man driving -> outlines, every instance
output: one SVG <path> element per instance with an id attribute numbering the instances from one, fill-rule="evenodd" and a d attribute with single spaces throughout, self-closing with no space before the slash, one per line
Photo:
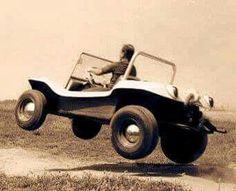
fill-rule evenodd
<path id="1" fill-rule="evenodd" d="M 115 85 L 120 76 L 124 75 L 130 61 L 135 51 L 135 49 L 133 45 L 129 44 L 125 44 L 122 48 L 120 54 L 120 59 L 119 61 L 108 65 L 103 67 L 104 68 L 99 68 L 95 67 L 91 68 L 88 72 L 89 72 L 96 75 L 101 75 L 109 73 L 112 73 L 112 76 L 110 82 L 107 86 L 110 89 Z M 131 73 L 132 76 L 136 76 L 136 71 L 134 67 L 133 66 Z M 93 87 L 92 89 L 94 89 Z"/>

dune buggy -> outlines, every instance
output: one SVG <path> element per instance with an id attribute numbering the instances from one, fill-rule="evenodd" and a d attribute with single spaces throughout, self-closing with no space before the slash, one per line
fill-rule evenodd
<path id="1" fill-rule="evenodd" d="M 65 87 L 61 87 L 46 79 L 28 79 L 32 89 L 25 92 L 19 99 L 15 111 L 16 123 L 22 128 L 29 131 L 38 129 L 44 123 L 47 113 L 70 118 L 72 121 L 72 128 L 74 135 L 82 139 L 92 139 L 98 134 L 103 124 L 109 124 L 112 131 L 112 144 L 117 153 L 128 159 L 140 159 L 150 154 L 155 148 L 160 137 L 161 147 L 166 157 L 177 163 L 189 163 L 194 161 L 202 155 L 207 145 L 208 135 L 216 131 L 223 132 L 215 128 L 202 114 L 201 107 L 213 108 L 213 99 L 208 96 L 198 96 L 194 93 L 190 93 L 184 97 L 180 96 L 181 91 L 173 85 L 176 69 L 175 64 L 166 60 L 146 53 L 138 50 L 133 56 L 125 73 L 111 89 L 107 88 L 111 75 L 95 76 L 87 72 L 91 67 L 100 67 L 113 62 L 109 60 L 86 53 L 82 53 Z M 131 71 L 134 66 L 136 70 L 136 75 L 131 75 Z M 89 91 L 93 87 L 100 87 L 95 91 Z"/>

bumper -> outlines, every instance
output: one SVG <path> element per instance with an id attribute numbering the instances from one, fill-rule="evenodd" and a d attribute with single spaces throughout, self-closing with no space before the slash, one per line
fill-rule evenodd
<path id="1" fill-rule="evenodd" d="M 164 123 L 168 125 L 175 126 L 176 128 L 180 128 L 193 131 L 198 132 L 203 132 L 209 134 L 213 134 L 215 132 L 224 134 L 228 132 L 223 128 L 216 128 L 209 120 L 202 117 L 201 119 L 200 117 L 199 123 L 196 125 L 192 125 L 192 126 L 187 124 L 177 123 Z"/>
<path id="2" fill-rule="evenodd" d="M 228 132 L 223 128 L 218 128 L 213 125 L 210 121 L 204 118 L 201 118 L 198 125 L 196 129 L 199 129 L 200 131 L 204 131 L 208 133 L 208 134 L 212 134 L 212 133 L 216 132 L 224 134 Z"/>

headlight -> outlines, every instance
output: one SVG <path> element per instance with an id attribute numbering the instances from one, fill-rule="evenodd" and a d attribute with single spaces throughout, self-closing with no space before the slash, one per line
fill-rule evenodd
<path id="1" fill-rule="evenodd" d="M 209 108 L 212 108 L 214 106 L 214 102 L 213 98 L 206 95 L 205 95 L 201 97 L 200 101 L 203 107 L 211 109 Z"/>
<path id="2" fill-rule="evenodd" d="M 178 96 L 178 91 L 176 87 L 171 85 L 167 85 L 166 89 L 167 87 L 167 91 L 172 98 L 177 98 Z"/>

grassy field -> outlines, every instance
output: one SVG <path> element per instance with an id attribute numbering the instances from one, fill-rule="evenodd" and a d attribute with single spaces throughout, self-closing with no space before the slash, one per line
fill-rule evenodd
<path id="1" fill-rule="evenodd" d="M 229 182 L 234 182 L 235 180 L 229 167 L 236 164 L 236 118 L 224 116 L 224 112 L 218 113 L 214 113 L 214 122 L 217 126 L 226 128 L 228 132 L 227 134 L 216 134 L 210 135 L 207 149 L 203 156 L 199 160 L 194 163 L 198 165 L 182 165 L 182 166 L 172 163 L 163 155 L 159 145 L 155 151 L 149 156 L 143 159 L 134 162 L 124 159 L 117 154 L 112 147 L 110 139 L 110 130 L 108 126 L 104 126 L 98 136 L 92 140 L 86 141 L 81 140 L 75 137 L 72 132 L 70 126 L 70 120 L 53 116 L 48 116 L 46 121 L 42 128 L 34 132 L 27 132 L 17 127 L 14 117 L 14 111 L 15 101 L 5 101 L 0 103 L 0 148 L 8 148 L 23 147 L 23 148 L 49 152 L 54 155 L 58 155 L 63 156 L 81 161 L 104 161 L 112 164 L 102 166 L 95 165 L 87 168 L 98 170 L 104 169 L 110 171 L 114 171 L 121 172 L 126 170 L 131 171 L 140 172 L 140 174 L 151 173 L 157 173 L 160 171 L 165 175 L 183 173 L 193 176 L 199 176 L 211 179 L 216 180 L 220 177 Z M 37 185 L 36 182 L 47 181 L 51 182 L 56 181 L 56 177 L 47 177 L 34 180 L 24 177 L 25 181 L 29 182 L 32 181 L 29 185 L 33 185 L 32 189 L 37 189 Z M 6 182 L 10 184 L 16 180 L 14 179 L 8 179 L 3 175 L 1 175 L 2 182 Z M 76 179 L 70 178 L 68 185 L 77 185 Z M 108 187 L 112 185 L 111 180 L 105 179 L 109 182 Z M 226 168 L 229 170 L 223 172 L 221 168 Z M 116 178 L 114 181 L 129 181 L 127 180 L 120 180 Z M 65 180 L 65 177 L 61 177 L 61 180 Z M 152 188 L 147 185 L 147 188 Z M 50 187 L 52 185 L 46 185 Z"/>
<path id="2" fill-rule="evenodd" d="M 95 178 L 89 174 L 85 174 L 84 176 L 80 178 L 72 177 L 67 174 L 59 176 L 48 175 L 35 177 L 36 178 L 22 177 L 8 177 L 2 174 L 0 177 L 0 191 L 5 190 L 23 190 L 27 191 L 40 190 L 44 191 L 47 190 L 58 190 L 62 191 L 73 190 L 77 191 L 81 190 L 88 191 L 94 190 L 99 191 L 107 190 L 118 191 L 127 191 L 125 190 L 133 191 L 137 191 L 142 190 L 149 191 L 191 191 L 187 188 L 184 188 L 180 185 L 164 182 L 163 181 L 157 182 L 142 181 L 135 179 L 117 176 L 110 177 L 106 176 L 101 178 Z"/>

